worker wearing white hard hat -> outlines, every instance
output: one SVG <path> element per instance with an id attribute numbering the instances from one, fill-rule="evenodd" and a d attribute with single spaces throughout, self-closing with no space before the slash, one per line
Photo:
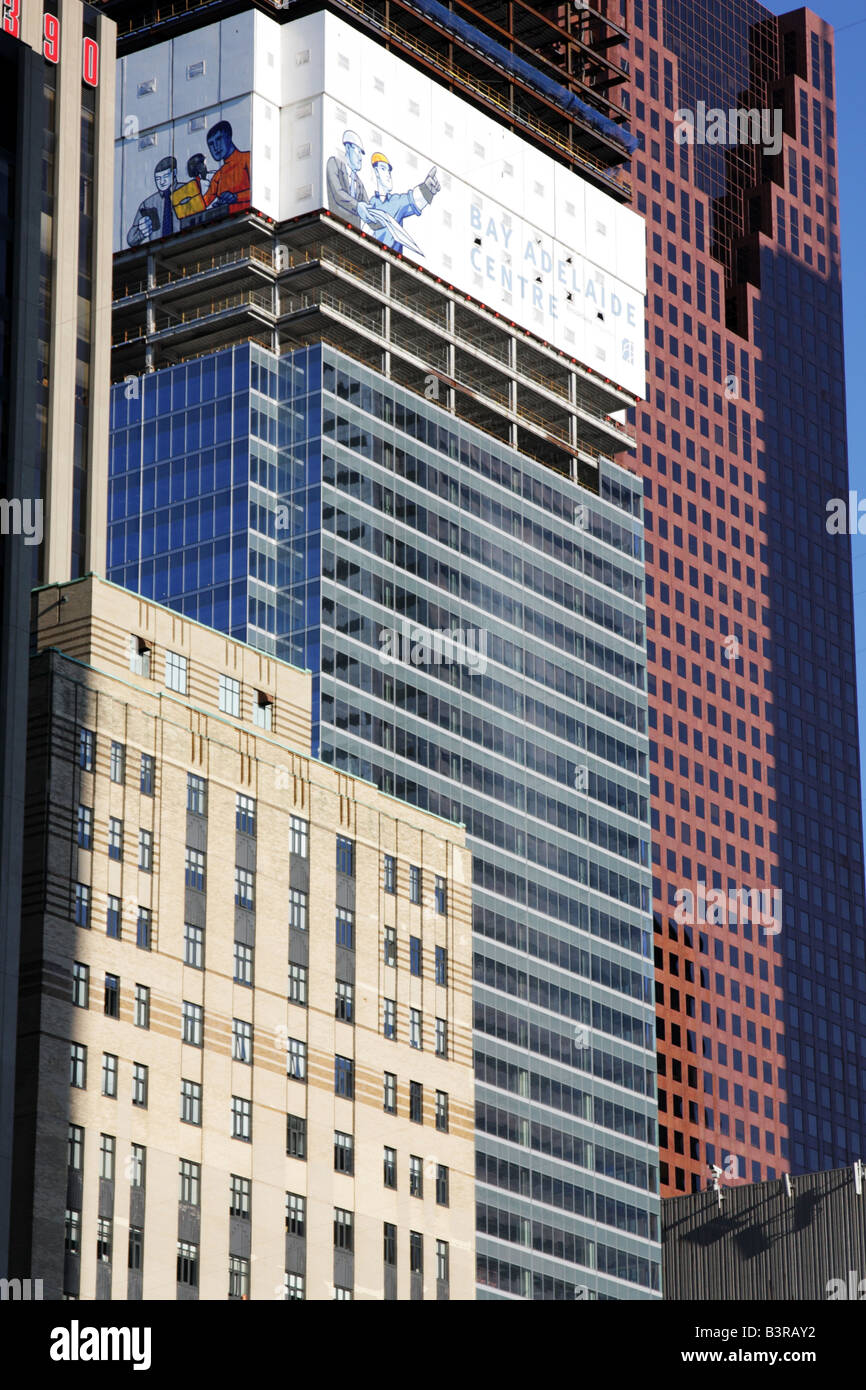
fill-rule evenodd
<path id="1" fill-rule="evenodd" d="M 335 214 L 360 227 L 365 222 L 367 211 L 367 193 L 362 180 L 359 176 L 364 154 L 364 147 L 360 136 L 354 129 L 345 129 L 342 138 L 344 156 L 333 155 L 329 158 L 326 168 L 326 180 L 329 208 Z"/>

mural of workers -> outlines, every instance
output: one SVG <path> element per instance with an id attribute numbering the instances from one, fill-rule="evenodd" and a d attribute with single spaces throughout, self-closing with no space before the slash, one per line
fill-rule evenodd
<path id="1" fill-rule="evenodd" d="M 165 156 L 154 167 L 154 179 L 156 191 L 140 202 L 127 235 L 127 244 L 132 247 L 159 237 L 169 236 L 179 229 L 180 223 L 171 197 L 176 187 L 176 159 L 172 156 Z"/>
<path id="2" fill-rule="evenodd" d="M 239 151 L 233 141 L 231 124 L 227 121 L 219 121 L 207 133 L 207 142 L 212 158 L 221 165 L 214 173 L 206 190 L 201 194 L 205 208 L 211 207 L 216 201 L 227 212 L 232 213 L 251 208 L 250 151 Z"/>
<path id="3" fill-rule="evenodd" d="M 431 167 L 422 183 L 404 193 L 393 192 L 393 167 L 385 154 L 376 151 L 371 158 L 371 164 L 377 187 L 369 200 L 366 219 L 372 228 L 373 234 L 378 240 L 398 253 L 403 253 L 405 242 L 413 250 L 423 254 L 413 239 L 402 231 L 405 218 L 421 214 L 430 204 L 441 187 L 435 166 Z"/>
<path id="4" fill-rule="evenodd" d="M 332 212 L 359 227 L 363 224 L 367 210 L 367 192 L 359 175 L 365 151 L 360 137 L 354 130 L 346 129 L 343 136 L 344 157 L 334 156 L 329 158 L 326 168 L 326 178 L 328 205 Z"/>

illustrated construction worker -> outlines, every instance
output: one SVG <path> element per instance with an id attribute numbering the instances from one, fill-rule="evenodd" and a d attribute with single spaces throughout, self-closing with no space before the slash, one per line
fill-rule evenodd
<path id="1" fill-rule="evenodd" d="M 394 193 L 393 188 L 393 167 L 384 153 L 376 152 L 370 157 L 377 188 L 369 200 L 367 220 L 370 224 L 374 235 L 378 240 L 398 253 L 402 253 L 404 248 L 398 237 L 398 233 L 407 217 L 421 214 L 430 204 L 441 187 L 435 166 L 431 167 L 423 181 L 415 187 L 404 193 Z M 378 215 L 384 213 L 389 221 Z"/>
<path id="2" fill-rule="evenodd" d="M 179 229 L 180 223 L 173 207 L 172 194 L 176 188 L 176 159 L 172 156 L 165 156 L 154 166 L 154 179 L 156 191 L 140 202 L 127 235 L 128 246 L 132 247 L 159 237 L 169 236 Z"/>
<path id="3" fill-rule="evenodd" d="M 326 181 L 329 210 L 360 227 L 366 221 L 367 207 L 367 192 L 359 175 L 365 151 L 360 136 L 353 129 L 346 129 L 343 134 L 344 157 L 330 156 L 326 168 Z"/>
<path id="4" fill-rule="evenodd" d="M 230 213 L 249 209 L 251 205 L 250 164 L 249 151 L 239 151 L 233 143 L 232 128 L 228 121 L 219 121 L 207 133 L 207 144 L 212 157 L 221 164 L 214 173 L 206 190 L 201 193 L 205 208 L 217 203 Z"/>

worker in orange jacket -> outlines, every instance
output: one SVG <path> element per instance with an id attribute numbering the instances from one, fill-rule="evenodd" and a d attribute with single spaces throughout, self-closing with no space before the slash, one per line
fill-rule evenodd
<path id="1" fill-rule="evenodd" d="M 217 202 L 229 213 L 249 209 L 251 204 L 250 151 L 239 151 L 233 143 L 232 128 L 228 121 L 220 121 L 207 132 L 207 142 L 212 158 L 221 162 L 202 197 L 206 208 Z"/>

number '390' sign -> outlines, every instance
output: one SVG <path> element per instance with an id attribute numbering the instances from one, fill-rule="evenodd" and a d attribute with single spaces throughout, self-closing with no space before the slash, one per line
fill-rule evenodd
<path id="1" fill-rule="evenodd" d="M 52 13 L 45 13 L 43 19 L 43 39 L 42 48 L 44 59 L 55 64 L 59 62 L 60 54 L 60 18 Z M 83 40 L 82 55 L 82 80 L 88 85 L 94 87 L 98 85 L 99 71 L 99 48 L 97 42 L 86 36 Z M 2 30 L 14 38 L 20 38 L 20 18 L 21 0 L 2 0 Z"/>

